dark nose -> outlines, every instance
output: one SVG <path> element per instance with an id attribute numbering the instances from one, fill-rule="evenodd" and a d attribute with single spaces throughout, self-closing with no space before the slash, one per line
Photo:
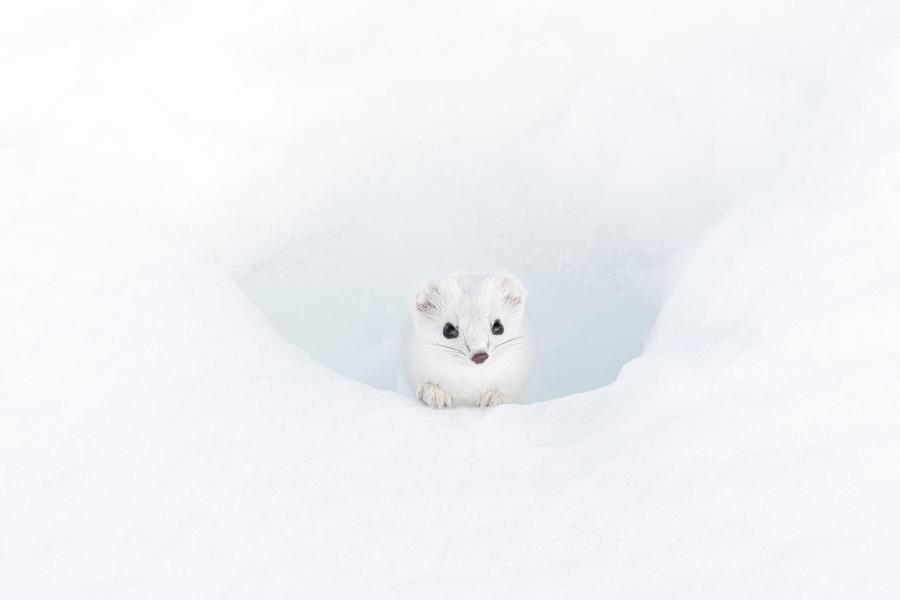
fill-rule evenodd
<path id="1" fill-rule="evenodd" d="M 471 360 L 477 364 L 482 364 L 488 359 L 489 355 L 485 352 L 479 352 L 471 356 Z"/>

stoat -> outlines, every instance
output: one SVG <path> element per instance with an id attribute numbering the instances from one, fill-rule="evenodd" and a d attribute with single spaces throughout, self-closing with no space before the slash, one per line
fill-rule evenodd
<path id="1" fill-rule="evenodd" d="M 499 273 L 487 275 L 457 274 L 429 280 L 417 290 L 410 307 L 411 323 L 407 349 L 407 373 L 420 401 L 432 408 L 463 406 L 488 407 L 515 401 L 522 391 L 531 371 L 533 358 L 531 336 L 525 331 L 523 323 L 527 291 L 521 281 L 511 274 Z"/>

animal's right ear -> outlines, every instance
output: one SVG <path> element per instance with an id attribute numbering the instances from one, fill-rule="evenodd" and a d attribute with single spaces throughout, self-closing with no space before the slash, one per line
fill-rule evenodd
<path id="1" fill-rule="evenodd" d="M 524 304 L 527 297 L 527 291 L 523 283 L 515 276 L 509 273 L 501 272 L 494 276 L 493 280 L 495 285 L 499 288 L 499 292 L 502 298 L 504 306 L 512 310 L 520 309 Z"/>
<path id="2" fill-rule="evenodd" d="M 414 308 L 416 313 L 427 318 L 431 318 L 438 313 L 441 307 L 443 299 L 443 295 L 440 287 L 437 281 L 432 280 L 427 282 L 416 292 Z"/>

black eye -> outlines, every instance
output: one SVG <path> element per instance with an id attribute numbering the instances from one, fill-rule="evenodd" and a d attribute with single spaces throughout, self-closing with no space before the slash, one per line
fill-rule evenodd
<path id="1" fill-rule="evenodd" d="M 500 320 L 495 320 L 492 326 L 491 330 L 494 335 L 502 335 L 504 332 L 504 328 Z"/>
<path id="2" fill-rule="evenodd" d="M 452 339 L 458 337 L 459 333 L 456 327 L 450 323 L 446 323 L 443 329 L 443 336 L 448 339 Z"/>

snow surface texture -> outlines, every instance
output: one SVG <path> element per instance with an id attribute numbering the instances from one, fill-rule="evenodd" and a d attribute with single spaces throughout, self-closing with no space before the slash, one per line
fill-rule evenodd
<path id="1" fill-rule="evenodd" d="M 0 589 L 6 598 L 341 597 L 882 598 L 900 595 L 900 349 L 900 110 L 900 15 L 892 2 L 487 4 L 138 2 L 4 3 L 0 12 Z M 541 349 L 537 398 L 552 401 L 482 410 L 433 411 L 387 389 L 391 346 L 408 288 L 429 271 L 503 266 L 524 277 Z"/>

